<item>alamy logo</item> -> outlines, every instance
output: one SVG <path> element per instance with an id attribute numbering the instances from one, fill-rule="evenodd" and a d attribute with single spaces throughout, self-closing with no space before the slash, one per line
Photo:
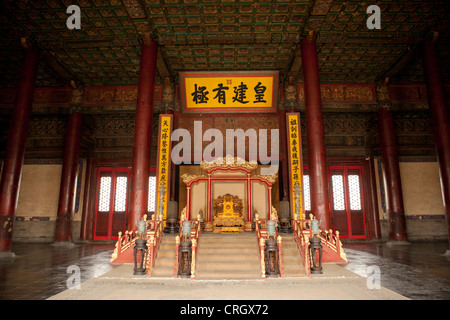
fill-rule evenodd
<path id="1" fill-rule="evenodd" d="M 381 281 L 380 277 L 381 273 L 380 267 L 375 265 L 372 265 L 367 267 L 366 272 L 367 276 L 366 283 L 368 289 L 371 290 L 376 289 L 380 289 L 381 287 Z"/>
<path id="2" fill-rule="evenodd" d="M 72 15 L 67 19 L 66 24 L 67 28 L 71 30 L 74 29 L 81 29 L 81 10 L 79 6 L 77 5 L 69 5 L 71 6 L 67 7 L 66 13 Z"/>
<path id="3" fill-rule="evenodd" d="M 377 5 L 371 5 L 367 7 L 366 12 L 367 14 L 371 14 L 368 18 L 366 22 L 367 28 L 371 30 L 376 29 L 381 29 L 381 8 Z M 66 13 L 71 15 L 66 22 L 67 28 L 71 30 L 76 29 L 81 29 L 81 8 L 77 5 L 71 5 L 67 8 Z M 228 90 L 228 87 L 218 88 L 212 91 L 216 91 L 220 89 L 214 98 L 218 98 L 220 102 L 224 103 L 224 98 L 222 89 Z M 255 88 L 255 91 L 260 90 L 256 92 L 260 96 L 266 90 L 261 88 Z M 236 96 L 233 100 L 238 100 L 238 94 L 240 94 L 239 99 L 241 99 L 245 96 L 235 90 Z M 209 100 L 204 96 L 207 92 L 202 94 L 199 99 L 204 99 Z M 194 96 L 194 99 L 198 99 L 198 96 Z M 203 100 L 198 103 L 204 103 L 205 101 Z M 262 102 L 262 100 L 256 102 Z"/>
<path id="4" fill-rule="evenodd" d="M 66 282 L 67 288 L 70 289 L 81 289 L 81 274 L 80 267 L 76 265 L 71 265 L 67 268 L 66 272 L 67 274 L 71 274 L 68 278 Z"/>
<path id="5" fill-rule="evenodd" d="M 203 132 L 203 126 L 202 121 L 194 121 L 194 133 L 192 138 L 190 132 L 186 129 L 179 128 L 173 131 L 171 140 L 179 142 L 172 148 L 171 157 L 173 164 L 191 164 L 192 158 L 195 165 L 199 164 L 203 161 L 208 162 L 215 162 L 219 164 L 223 159 L 224 155 L 238 158 L 238 162 L 246 158 L 246 141 L 248 138 L 248 158 L 249 162 L 254 162 L 258 161 L 262 164 L 270 164 L 270 167 L 261 167 L 261 175 L 271 175 L 278 172 L 279 156 L 279 129 L 270 129 L 270 154 L 268 154 L 268 129 L 259 129 L 257 134 L 255 129 L 226 129 L 225 141 L 222 132 L 218 129 L 210 128 Z M 203 142 L 212 142 L 203 149 Z M 192 142 L 193 140 L 193 157 L 192 154 Z M 225 155 L 224 153 L 224 141 L 225 142 Z"/>
<path id="6" fill-rule="evenodd" d="M 368 18 L 366 22 L 367 28 L 371 30 L 374 29 L 381 29 L 381 10 L 379 6 L 375 5 L 371 5 L 367 8 L 366 13 L 372 15 L 368 17 Z"/>

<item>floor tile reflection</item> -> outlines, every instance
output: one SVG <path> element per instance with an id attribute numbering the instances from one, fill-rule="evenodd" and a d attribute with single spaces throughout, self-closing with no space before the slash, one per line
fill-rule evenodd
<path id="1" fill-rule="evenodd" d="M 113 249 L 113 245 L 76 245 L 68 247 L 55 246 L 48 244 L 14 244 L 12 250 L 15 254 L 15 258 L 0 259 L 0 299 L 45 299 L 66 289 L 69 278 L 73 273 L 68 270 L 69 266 L 77 266 L 80 271 L 81 283 L 91 278 L 99 276 L 113 269 L 109 264 L 110 257 Z M 74 283 L 70 280 L 69 284 Z"/>
<path id="2" fill-rule="evenodd" d="M 109 272 L 114 268 L 109 263 L 113 249 L 113 245 L 77 245 L 70 247 L 60 247 L 47 244 L 14 244 L 12 251 L 17 255 L 13 258 L 0 259 L 0 299 L 45 299 L 67 289 L 68 280 L 72 273 L 68 273 L 68 267 L 73 266 L 79 267 L 82 282 Z M 450 257 L 442 255 L 448 248 L 448 242 L 414 243 L 410 245 L 390 247 L 384 243 L 349 243 L 344 244 L 349 263 L 343 267 L 364 277 L 368 277 L 368 266 L 379 266 L 381 286 L 412 299 L 450 299 Z"/>
<path id="3" fill-rule="evenodd" d="M 389 246 L 384 243 L 363 243 L 357 244 L 347 243 L 344 246 L 349 262 L 346 268 L 351 271 L 365 277 L 374 274 L 372 270 L 368 269 L 369 266 L 379 266 L 381 285 L 385 287 L 412 299 L 420 300 L 425 299 L 446 300 L 450 299 L 450 256 L 443 255 L 448 248 L 448 242 L 428 242 L 426 243 L 413 243 L 409 245 Z"/>

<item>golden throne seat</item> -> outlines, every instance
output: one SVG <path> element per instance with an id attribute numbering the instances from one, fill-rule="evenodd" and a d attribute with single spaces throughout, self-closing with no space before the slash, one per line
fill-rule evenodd
<path id="1" fill-rule="evenodd" d="M 238 233 L 244 231 L 243 208 L 243 201 L 236 196 L 227 193 L 226 195 L 220 196 L 216 199 L 214 199 L 214 216 L 213 231 L 216 233 Z"/>

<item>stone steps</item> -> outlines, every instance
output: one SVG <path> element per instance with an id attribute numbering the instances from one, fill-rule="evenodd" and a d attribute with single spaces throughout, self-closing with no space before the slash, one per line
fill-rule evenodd
<path id="1" fill-rule="evenodd" d="M 196 279 L 261 279 L 259 253 L 256 238 L 254 233 L 246 233 L 225 235 L 208 233 L 202 233 L 198 244 L 197 257 Z M 175 253 L 175 236 L 169 235 L 165 235 L 160 246 L 155 266 L 152 272 L 152 277 L 173 277 Z M 283 256 L 284 271 L 286 277 L 301 277 L 305 276 L 304 269 L 298 249 L 293 236 L 282 234 Z"/>
<path id="2" fill-rule="evenodd" d="M 156 260 L 156 262 L 151 275 L 153 277 L 173 277 L 175 258 L 175 235 L 164 235 L 162 242 L 160 246 Z"/>
<path id="3" fill-rule="evenodd" d="M 301 276 L 301 277 L 305 276 L 305 271 L 302 262 L 302 260 L 295 241 L 293 235 L 289 235 L 283 234 L 282 237 L 283 262 L 285 277 L 297 277 Z"/>
<path id="4" fill-rule="evenodd" d="M 201 235 L 198 251 L 198 256 L 196 274 L 196 279 L 256 279 L 260 278 L 260 270 L 258 249 L 254 233 L 246 233 L 225 235 L 219 234 L 204 234 Z"/>

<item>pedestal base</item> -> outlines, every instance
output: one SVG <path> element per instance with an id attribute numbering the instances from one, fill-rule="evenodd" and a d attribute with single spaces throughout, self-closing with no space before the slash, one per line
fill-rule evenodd
<path id="1" fill-rule="evenodd" d="M 283 225 L 279 227 L 279 232 L 282 233 L 291 233 L 293 232 L 293 228 L 292 227 L 288 225 L 289 226 L 283 226 Z"/>
<path id="2" fill-rule="evenodd" d="M 143 270 L 134 270 L 133 275 L 146 275 L 146 271 L 145 269 Z"/>
<path id="3" fill-rule="evenodd" d="M 163 232 L 169 234 L 178 234 L 179 232 L 179 227 L 174 224 L 169 224 L 164 228 Z"/>

